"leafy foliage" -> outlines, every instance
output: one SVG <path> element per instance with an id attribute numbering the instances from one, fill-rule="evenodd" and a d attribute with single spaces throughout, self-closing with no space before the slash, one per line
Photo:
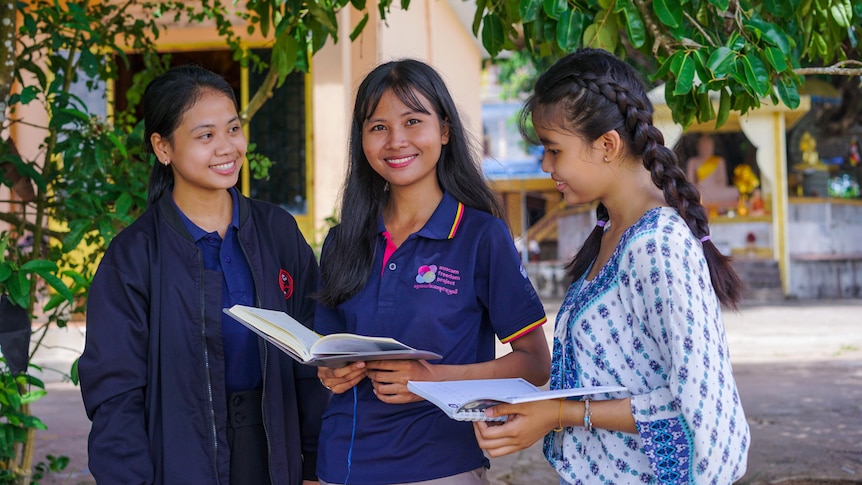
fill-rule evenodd
<path id="1" fill-rule="evenodd" d="M 158 31 L 153 19 L 140 16 L 132 0 L 123 3 L 107 2 L 33 0 L 17 3 L 21 21 L 14 37 L 18 43 L 14 74 L 20 89 L 2 101 L 12 107 L 8 118 L 2 117 L 4 128 L 21 122 L 43 134 L 37 156 L 23 156 L 6 139 L 0 146 L 0 182 L 18 191 L 23 180 L 28 195 L 9 201 L 10 211 L 0 213 L 0 217 L 10 228 L 0 233 L 0 293 L 32 315 L 36 304 L 41 304 L 44 319 L 34 331 L 35 342 L 30 353 L 37 351 L 50 325 L 65 326 L 71 315 L 82 309 L 92 274 L 107 243 L 145 208 L 149 161 L 142 156 L 142 127 L 137 125 L 134 114 L 117 112 L 111 120 L 103 109 L 106 83 L 118 75 L 114 58 L 126 63 L 126 47 L 143 53 L 153 71 L 165 67 L 151 42 Z M 45 428 L 39 419 L 29 413 L 28 403 L 46 394 L 42 382 L 29 374 L 13 375 L 6 369 L 0 371 L 0 483 L 24 483 L 65 467 L 67 457 L 54 457 L 32 469 L 34 430 Z M 36 121 L 22 112 L 21 106 L 39 105 L 47 115 L 44 121 Z M 152 75 L 146 69 L 128 94 L 133 99 Z M 77 382 L 75 367 L 65 376 Z"/>
<path id="2" fill-rule="evenodd" d="M 676 122 L 686 126 L 695 121 L 716 120 L 718 126 L 727 119 L 730 110 L 745 112 L 760 105 L 763 98 L 795 108 L 800 102 L 799 89 L 804 75 L 820 73 L 862 76 L 861 49 L 857 41 L 862 33 L 862 2 L 847 0 L 653 0 L 541 0 L 499 1 L 479 0 L 473 26 L 475 35 L 482 29 L 482 40 L 489 53 L 495 55 L 505 49 L 516 50 L 522 45 L 533 58 L 546 62 L 560 57 L 578 46 L 599 47 L 641 63 L 642 68 L 656 67 L 649 74 L 650 81 L 665 81 L 665 97 Z M 501 23 L 503 35 L 486 36 L 484 30 L 490 25 L 498 32 Z"/>
<path id="3" fill-rule="evenodd" d="M 153 21 L 136 18 L 126 5 L 104 2 L 69 2 L 64 9 L 52 1 L 32 1 L 21 13 L 23 19 L 18 35 L 22 45 L 16 60 L 16 76 L 23 89 L 9 98 L 10 106 L 40 103 L 49 115 L 44 126 L 43 155 L 37 158 L 25 159 L 16 153 L 2 152 L 2 160 L 13 164 L 21 175 L 29 177 L 34 186 L 34 198 L 18 205 L 19 212 L 3 214 L 3 220 L 11 224 L 16 238 L 28 238 L 32 242 L 27 253 L 19 252 L 10 258 L 0 258 L 0 282 L 6 282 L 5 290 L 15 303 L 28 308 L 35 299 L 36 283 L 29 277 L 37 276 L 57 292 L 44 309 L 62 326 L 76 296 L 85 291 L 91 270 L 106 244 L 122 228 L 129 224 L 145 205 L 146 183 L 149 165 L 142 157 L 142 128 L 123 124 L 134 119 L 120 114 L 115 122 L 108 121 L 105 113 L 94 112 L 81 96 L 104 91 L 106 81 L 114 78 L 117 71 L 109 54 L 126 59 L 118 41 L 145 51 L 155 51 L 147 36 L 155 27 Z M 8 123 L 31 123 L 13 110 Z M 48 225 L 49 220 L 63 223 L 59 228 Z M 4 239 L 3 251 L 15 245 Z"/>

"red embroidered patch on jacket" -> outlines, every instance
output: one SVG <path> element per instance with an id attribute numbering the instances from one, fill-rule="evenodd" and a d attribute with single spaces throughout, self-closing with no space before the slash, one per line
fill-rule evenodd
<path id="1" fill-rule="evenodd" d="M 292 296 L 294 289 L 294 282 L 292 276 L 285 270 L 281 268 L 279 276 L 279 284 L 282 291 L 286 300 Z"/>

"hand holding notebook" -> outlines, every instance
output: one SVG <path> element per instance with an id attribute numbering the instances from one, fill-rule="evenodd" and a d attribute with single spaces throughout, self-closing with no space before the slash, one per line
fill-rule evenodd
<path id="1" fill-rule="evenodd" d="M 624 386 L 602 386 L 555 390 L 542 390 L 520 378 L 508 378 L 504 379 L 490 379 L 432 382 L 409 381 L 407 386 L 410 391 L 434 404 L 446 413 L 452 419 L 466 421 L 506 421 L 506 416 L 490 418 L 485 415 L 484 410 L 499 404 L 506 403 L 514 404 L 549 399 L 555 399 L 627 391 Z"/>

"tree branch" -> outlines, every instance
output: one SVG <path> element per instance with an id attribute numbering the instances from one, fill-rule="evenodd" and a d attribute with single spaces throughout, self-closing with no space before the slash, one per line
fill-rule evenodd
<path id="1" fill-rule="evenodd" d="M 647 29 L 653 34 L 654 42 L 652 52 L 655 56 L 662 47 L 670 54 L 674 53 L 678 47 L 693 48 L 697 49 L 703 47 L 700 43 L 688 38 L 681 39 L 677 39 L 666 34 L 652 15 L 649 0 L 635 0 L 635 2 Z"/>
<path id="2" fill-rule="evenodd" d="M 708 41 L 712 47 L 716 47 L 716 42 L 711 37 L 707 31 L 698 23 L 696 19 L 691 16 L 688 12 L 684 12 L 684 15 L 689 21 L 701 34 Z"/>
<path id="3" fill-rule="evenodd" d="M 826 67 L 814 67 L 793 69 L 793 72 L 798 75 L 816 75 L 820 74 L 824 75 L 845 76 L 849 77 L 858 76 L 862 76 L 862 67 L 856 68 L 849 68 L 834 66 L 830 66 Z"/>
<path id="4" fill-rule="evenodd" d="M 39 227 L 35 224 L 22 219 L 8 212 L 0 212 L 0 221 L 4 221 L 17 228 L 21 228 L 37 234 Z M 66 237 L 67 233 L 65 232 L 61 232 L 42 227 L 41 229 L 41 233 L 48 236 L 61 241 Z"/>
<path id="5" fill-rule="evenodd" d="M 245 125 L 249 122 L 257 111 L 262 107 L 265 102 L 273 96 L 273 90 L 278 79 L 279 74 L 276 68 L 271 63 L 267 74 L 261 85 L 255 93 L 245 109 L 240 115 L 241 122 Z"/>

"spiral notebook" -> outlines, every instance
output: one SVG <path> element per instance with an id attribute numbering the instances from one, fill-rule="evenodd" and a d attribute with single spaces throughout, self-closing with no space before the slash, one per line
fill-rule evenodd
<path id="1" fill-rule="evenodd" d="M 520 378 L 507 378 L 505 379 L 490 379 L 432 382 L 408 381 L 408 390 L 434 404 L 453 419 L 463 421 L 506 421 L 506 416 L 490 418 L 485 415 L 484 409 L 503 403 L 513 404 L 543 400 L 628 391 L 624 386 L 598 386 L 556 390 L 542 390 Z"/>

